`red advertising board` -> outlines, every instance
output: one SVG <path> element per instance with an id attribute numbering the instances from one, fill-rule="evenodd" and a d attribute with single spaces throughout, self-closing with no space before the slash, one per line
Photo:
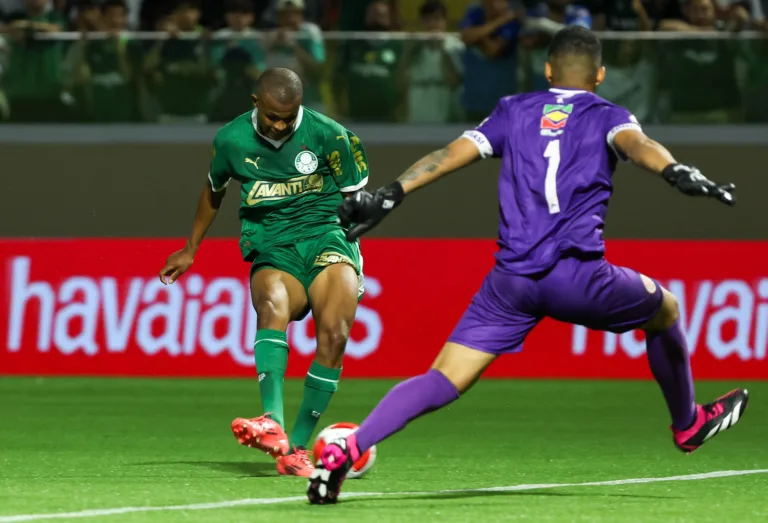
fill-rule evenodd
<path id="1" fill-rule="evenodd" d="M 254 376 L 252 347 L 256 323 L 248 289 L 248 267 L 240 258 L 235 240 L 207 240 L 192 269 L 173 286 L 164 286 L 156 275 L 167 254 L 183 245 L 181 240 L 75 239 L 71 240 L 0 240 L 0 374 L 47 375 Z M 346 377 L 404 377 L 426 370 L 494 261 L 495 243 L 491 240 L 398 240 L 368 239 L 363 242 L 367 292 L 359 308 L 344 364 Z M 657 278 L 681 299 L 681 323 L 688 338 L 695 374 L 701 378 L 768 378 L 768 250 L 768 242 L 613 241 L 608 244 L 608 258 L 612 263 L 629 266 Z M 487 373 L 496 377 L 649 378 L 641 332 L 617 336 L 546 320 L 529 337 L 522 353 L 500 358 Z M 290 325 L 288 337 L 292 350 L 288 373 L 292 376 L 303 376 L 314 352 L 314 329 L 311 318 Z"/>

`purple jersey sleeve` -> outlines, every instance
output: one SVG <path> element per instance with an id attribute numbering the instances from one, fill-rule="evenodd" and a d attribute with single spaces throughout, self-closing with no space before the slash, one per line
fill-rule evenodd
<path id="1" fill-rule="evenodd" d="M 628 159 L 622 153 L 615 148 L 614 141 L 616 135 L 622 131 L 629 130 L 636 130 L 642 132 L 642 128 L 634 115 L 627 110 L 623 108 L 615 106 L 605 107 L 606 114 L 604 120 L 606 124 L 605 130 L 607 143 L 620 160 L 625 161 Z"/>
<path id="2" fill-rule="evenodd" d="M 507 107 L 506 99 L 502 99 L 497 105 L 493 112 L 474 129 L 465 131 L 462 136 L 475 144 L 483 158 L 502 156 L 504 145 L 507 135 Z"/>

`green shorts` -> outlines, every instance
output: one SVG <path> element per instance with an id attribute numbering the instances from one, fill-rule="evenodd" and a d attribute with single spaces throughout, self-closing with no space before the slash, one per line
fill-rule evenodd
<path id="1" fill-rule="evenodd" d="M 245 258 L 252 261 L 251 276 L 257 271 L 264 268 L 273 268 L 287 273 L 295 277 L 303 286 L 308 296 L 310 287 L 316 277 L 328 266 L 340 263 L 346 263 L 354 267 L 358 275 L 358 302 L 362 299 L 364 293 L 363 260 L 360 250 L 359 242 L 351 243 L 346 240 L 344 231 L 338 229 L 295 243 L 271 247 L 266 251 Z M 301 315 L 305 316 L 308 310 Z"/>

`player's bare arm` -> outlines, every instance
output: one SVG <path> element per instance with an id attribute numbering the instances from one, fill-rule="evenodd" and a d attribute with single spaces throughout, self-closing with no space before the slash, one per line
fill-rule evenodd
<path id="1" fill-rule="evenodd" d="M 648 137 L 642 132 L 636 129 L 629 129 L 618 132 L 613 140 L 614 146 L 630 160 L 635 164 L 649 171 L 660 175 L 671 185 L 675 187 L 683 193 L 690 196 L 707 196 L 715 198 L 728 205 L 734 205 L 736 200 L 732 193 L 735 188 L 735 184 L 717 184 L 707 179 L 697 168 L 678 163 L 672 155 L 664 146 Z"/>
<path id="2" fill-rule="evenodd" d="M 472 163 L 481 158 L 480 152 L 473 142 L 462 137 L 441 148 L 430 153 L 416 162 L 403 173 L 396 181 L 373 192 L 360 191 L 351 198 L 346 199 L 339 208 L 339 220 L 343 227 L 350 227 L 346 239 L 353 241 L 376 225 L 388 214 L 403 201 L 406 195 L 436 181 L 440 178 Z"/>
<path id="3" fill-rule="evenodd" d="M 170 255 L 159 275 L 161 280 L 165 284 L 172 284 L 185 272 L 190 268 L 194 261 L 194 257 L 202 242 L 210 226 L 216 217 L 226 192 L 226 187 L 216 193 L 207 179 L 205 185 L 199 196 L 191 233 L 184 247 L 180 250 Z"/>
<path id="4" fill-rule="evenodd" d="M 476 145 L 464 138 L 460 138 L 440 149 L 432 152 L 417 161 L 396 180 L 402 185 L 404 194 L 408 194 L 435 181 L 440 178 L 472 163 L 480 159 L 480 154 Z"/>

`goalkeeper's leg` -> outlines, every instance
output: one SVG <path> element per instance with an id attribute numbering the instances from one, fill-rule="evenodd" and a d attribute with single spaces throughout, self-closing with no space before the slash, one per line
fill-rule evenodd
<path id="1" fill-rule="evenodd" d="M 322 456 L 316 456 L 317 468 L 311 478 L 308 490 L 309 503 L 318 504 L 335 503 L 347 472 L 366 450 L 404 428 L 410 421 L 447 405 L 459 398 L 461 394 L 470 388 L 497 356 L 454 343 L 449 342 L 444 347 L 430 371 L 395 385 L 363 422 L 358 430 L 345 440 L 340 440 L 326 446 Z"/>

